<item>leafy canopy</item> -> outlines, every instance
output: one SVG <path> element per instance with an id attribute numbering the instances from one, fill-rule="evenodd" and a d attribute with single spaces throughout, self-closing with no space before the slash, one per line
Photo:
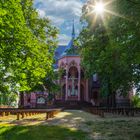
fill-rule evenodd
<path id="1" fill-rule="evenodd" d="M 54 61 L 53 58 L 54 51 L 57 43 L 56 39 L 57 37 L 57 29 L 51 25 L 50 21 L 46 18 L 40 18 L 35 8 L 33 8 L 33 0 L 1 0 L 0 3 L 0 92 L 4 93 L 7 92 L 29 91 L 38 84 L 42 83 L 42 79 L 49 74 L 52 69 L 52 65 Z"/>
<path id="2" fill-rule="evenodd" d="M 140 77 L 140 55 L 138 55 L 140 52 L 140 43 L 139 39 L 140 33 L 140 1 L 136 0 L 133 1 L 129 0 L 118 0 L 110 2 L 105 8 L 111 12 L 106 12 L 102 15 L 98 15 L 94 12 L 90 12 L 92 4 L 93 6 L 96 0 L 89 0 L 83 7 L 81 20 L 83 24 L 83 28 L 80 34 L 79 39 L 81 54 L 82 58 L 82 63 L 83 67 L 86 67 L 86 73 L 89 77 L 95 73 L 98 73 L 101 84 L 101 89 L 104 93 L 108 90 L 111 95 L 113 91 L 120 89 L 121 93 L 124 94 L 134 85 L 138 85 Z M 109 2 L 104 0 L 103 0 L 104 3 Z"/>

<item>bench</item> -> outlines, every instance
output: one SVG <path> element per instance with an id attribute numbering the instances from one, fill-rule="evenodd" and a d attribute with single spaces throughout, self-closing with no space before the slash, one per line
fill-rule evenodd
<path id="1" fill-rule="evenodd" d="M 39 114 L 46 113 L 46 120 L 50 118 L 51 118 L 55 117 L 53 116 L 62 111 L 61 107 L 60 109 L 16 109 L 6 108 L 8 109 L 3 108 L 5 109 L 0 109 L 0 113 L 2 117 L 7 116 L 11 114 L 16 115 L 17 116 L 17 120 L 19 120 L 25 118 L 25 117 Z"/>

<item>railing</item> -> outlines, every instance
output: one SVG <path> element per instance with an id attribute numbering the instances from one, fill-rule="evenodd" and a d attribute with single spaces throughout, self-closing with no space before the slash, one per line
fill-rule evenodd
<path id="1" fill-rule="evenodd" d="M 140 113 L 140 108 L 105 108 L 95 107 L 91 107 L 89 108 L 85 108 L 84 110 L 93 114 L 98 115 L 102 117 L 106 116 L 105 115 L 105 113 L 109 113 L 119 115 L 134 116 L 136 116 L 134 115 Z"/>
<path id="2" fill-rule="evenodd" d="M 126 107 L 122 108 L 104 108 L 100 109 L 102 110 L 106 113 L 110 113 L 120 115 L 133 116 L 136 114 L 140 113 L 140 108 L 129 108 Z"/>

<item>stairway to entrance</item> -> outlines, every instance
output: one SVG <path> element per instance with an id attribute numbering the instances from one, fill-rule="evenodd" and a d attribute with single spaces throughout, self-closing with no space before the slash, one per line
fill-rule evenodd
<path id="1" fill-rule="evenodd" d="M 64 107 L 66 109 L 81 109 L 87 107 L 91 107 L 92 105 L 93 104 L 83 101 L 55 101 L 54 105 L 57 107 Z"/>

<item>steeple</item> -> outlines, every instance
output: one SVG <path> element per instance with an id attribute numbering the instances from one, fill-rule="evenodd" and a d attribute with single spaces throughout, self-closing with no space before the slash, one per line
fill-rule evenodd
<path id="1" fill-rule="evenodd" d="M 62 55 L 63 56 L 74 55 L 78 55 L 78 51 L 76 47 L 74 46 L 75 34 L 75 27 L 74 20 L 73 18 L 72 29 L 72 39 L 70 41 L 68 45 L 64 51 Z"/>
<path id="2" fill-rule="evenodd" d="M 73 18 L 73 22 L 72 31 L 72 39 L 75 39 L 75 29 L 74 20 Z"/>

